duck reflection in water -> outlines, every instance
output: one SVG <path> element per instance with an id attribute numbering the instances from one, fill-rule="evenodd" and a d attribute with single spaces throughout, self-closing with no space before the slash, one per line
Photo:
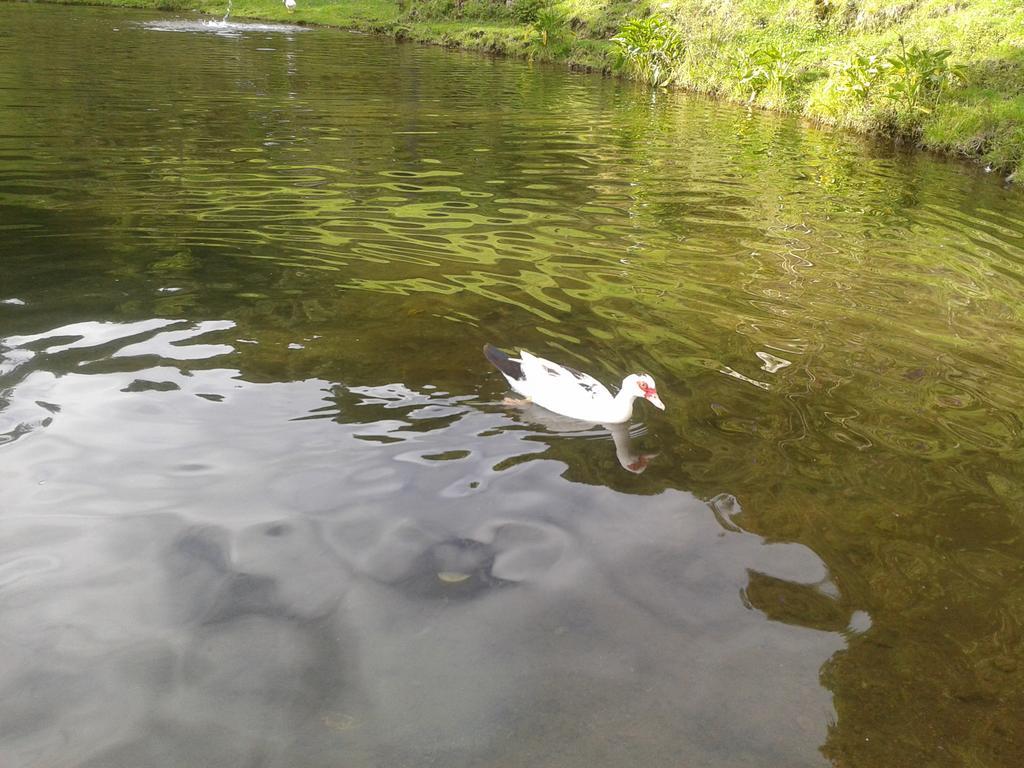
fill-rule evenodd
<path id="1" fill-rule="evenodd" d="M 359 438 L 401 443 L 415 434 L 442 432 L 448 427 L 464 418 L 470 410 L 466 404 L 473 396 L 451 396 L 441 390 L 417 391 L 401 383 L 381 386 L 350 386 L 336 384 L 329 390 L 328 405 L 315 409 L 307 418 L 330 418 L 342 424 L 355 422 L 367 425 Z M 603 441 L 610 434 L 618 463 L 631 474 L 642 474 L 658 454 L 638 451 L 635 440 L 645 434 L 645 427 L 626 423 L 604 424 L 579 420 L 557 414 L 528 401 L 507 399 L 504 404 L 519 421 L 542 428 L 550 437 L 567 437 Z M 489 424 L 473 428 L 476 435 L 492 429 L 504 430 L 508 426 L 504 417 L 499 422 L 474 410 Z M 534 438 L 546 442 L 540 434 L 532 436 L 526 444 L 535 445 Z M 465 442 L 450 447 L 462 450 L 467 448 Z"/>
<path id="2" fill-rule="evenodd" d="M 591 437 L 604 438 L 604 431 L 611 435 L 614 445 L 616 458 L 623 469 L 635 474 L 642 474 L 658 453 L 646 453 L 638 451 L 634 439 L 643 435 L 646 430 L 642 427 L 633 428 L 627 423 L 601 424 L 581 421 L 556 414 L 544 408 L 528 402 L 508 400 L 505 405 L 516 406 L 526 421 L 542 426 L 552 433 L 570 435 L 575 434 L 581 437 Z"/>

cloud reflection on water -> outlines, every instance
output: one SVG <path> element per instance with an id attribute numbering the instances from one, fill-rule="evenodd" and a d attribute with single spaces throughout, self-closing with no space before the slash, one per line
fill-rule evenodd
<path id="1" fill-rule="evenodd" d="M 5 489 L 0 584 L 6 662 L 0 666 L 0 712 L 14 764 L 137 765 L 161 763 L 237 764 L 239 743 L 270 765 L 478 765 L 501 758 L 503 765 L 679 764 L 680 759 L 719 766 L 823 764 L 817 751 L 834 716 L 830 694 L 817 683 L 820 666 L 843 645 L 844 616 L 821 559 L 800 544 L 770 543 L 738 526 L 735 502 L 723 526 L 723 507 L 670 487 L 642 496 L 565 479 L 566 462 L 546 457 L 552 442 L 566 439 L 531 427 L 499 407 L 481 407 L 466 396 L 399 385 L 344 387 L 318 379 L 257 385 L 232 368 L 202 367 L 188 354 L 152 368 L 170 345 L 216 349 L 201 336 L 223 325 L 194 324 L 189 335 L 161 323 L 102 328 L 104 365 L 90 364 L 88 336 L 57 346 L 67 328 L 3 347 L 45 349 L 8 377 L 8 413 L 21 413 L 39 401 L 55 406 L 49 426 L 5 447 L 0 479 Z M 558 455 L 586 463 L 610 441 L 575 439 Z"/>

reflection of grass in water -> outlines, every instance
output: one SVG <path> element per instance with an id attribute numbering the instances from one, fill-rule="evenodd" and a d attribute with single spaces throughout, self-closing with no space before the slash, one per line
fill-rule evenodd
<path id="1" fill-rule="evenodd" d="M 705 0 L 669 0 L 650 7 L 671 21 L 673 30 L 685 40 L 685 54 L 677 56 L 667 75 L 688 89 L 743 101 L 750 96 L 748 68 L 739 64 L 753 54 L 773 49 L 800 48 L 808 53 L 787 64 L 786 89 L 761 88 L 760 105 L 795 111 L 816 119 L 888 135 L 895 131 L 938 150 L 978 157 L 1010 172 L 1024 161 L 1024 135 L 1021 128 L 1024 101 L 1018 92 L 1023 62 L 1017 41 L 1023 13 L 1018 4 L 1004 0 L 984 0 L 952 5 L 942 0 L 873 0 L 857 3 L 809 2 L 781 4 L 764 0 L 744 0 L 710 8 Z M 511 17 L 493 18 L 489 13 L 506 10 L 498 3 L 447 4 L 445 12 L 428 19 L 410 11 L 430 3 L 363 0 L 342 3 L 314 0 L 300 2 L 295 14 L 289 14 L 279 0 L 238 0 L 234 15 L 395 32 L 399 37 L 527 55 L 533 33 L 528 23 L 516 24 Z M 883 59 L 898 53 L 900 39 L 930 49 L 952 49 L 955 61 L 966 70 L 967 84 L 949 90 L 925 119 L 916 109 L 893 105 L 881 95 L 850 99 L 844 88 L 844 66 L 870 55 Z M 562 46 L 572 60 L 600 68 L 610 66 L 614 46 L 609 42 L 630 18 L 647 16 L 643 6 L 619 1 L 570 0 L 557 6 L 573 20 L 571 45 Z M 102 4 L 204 11 L 221 17 L 225 11 L 224 0 L 90 0 Z M 470 12 L 470 6 L 488 9 L 486 20 Z"/>
<path id="2" fill-rule="evenodd" d="M 468 457 L 470 455 L 470 451 L 466 450 L 453 450 L 434 454 L 423 454 L 421 458 L 432 461 L 450 461 L 457 460 Z"/>

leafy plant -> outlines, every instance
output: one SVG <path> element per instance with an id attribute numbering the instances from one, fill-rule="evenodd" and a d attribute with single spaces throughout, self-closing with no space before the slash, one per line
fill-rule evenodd
<path id="1" fill-rule="evenodd" d="M 836 92 L 850 96 L 862 103 L 868 100 L 884 78 L 888 63 L 876 55 L 866 55 L 858 54 L 850 61 L 840 65 L 838 72 L 838 82 L 835 87 Z"/>
<path id="2" fill-rule="evenodd" d="M 681 35 L 662 17 L 654 15 L 646 18 L 636 18 L 628 20 L 617 35 L 610 40 L 616 47 L 618 66 L 625 69 L 641 79 L 658 87 L 667 86 L 674 78 L 673 70 L 682 58 L 685 48 Z"/>
<path id="3" fill-rule="evenodd" d="M 890 76 L 885 96 L 905 111 L 911 113 L 917 112 L 928 114 L 946 88 L 957 82 L 966 83 L 966 72 L 961 66 L 949 64 L 948 59 L 952 52 L 948 49 L 933 50 L 912 46 L 908 49 L 901 35 L 899 54 L 886 58 L 886 65 Z"/>
<path id="4" fill-rule="evenodd" d="M 568 14 L 560 8 L 550 6 L 539 9 L 531 27 L 533 34 L 529 47 L 531 56 L 545 56 L 565 48 L 574 36 L 570 27 Z"/>
<path id="5" fill-rule="evenodd" d="M 781 101 L 792 88 L 797 78 L 796 60 L 804 54 L 803 50 L 784 51 L 773 45 L 769 45 L 745 56 L 741 66 L 740 84 L 749 91 L 749 98 L 752 102 L 756 97 L 766 92 L 776 99 Z"/>

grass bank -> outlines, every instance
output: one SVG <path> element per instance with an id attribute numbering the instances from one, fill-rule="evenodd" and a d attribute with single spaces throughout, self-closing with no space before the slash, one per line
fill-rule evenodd
<path id="1" fill-rule="evenodd" d="M 567 0 L 550 5 L 544 0 L 303 0 L 288 14 L 281 0 L 233 0 L 233 16 L 329 25 L 393 35 L 411 40 L 559 61 L 713 95 L 760 108 L 796 113 L 818 122 L 891 137 L 937 151 L 973 158 L 1013 178 L 1024 164 L 1024 3 L 1019 0 Z M 201 11 L 222 16 L 228 0 L 83 0 L 91 4 Z"/>

